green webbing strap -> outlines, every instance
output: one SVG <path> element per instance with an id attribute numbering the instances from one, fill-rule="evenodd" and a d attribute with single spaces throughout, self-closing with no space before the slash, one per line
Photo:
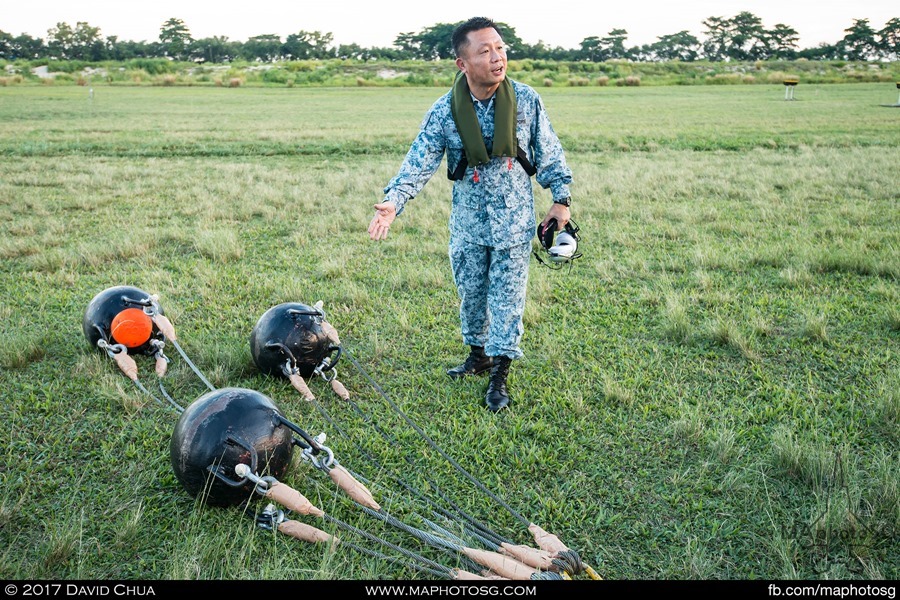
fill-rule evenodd
<path id="1" fill-rule="evenodd" d="M 464 73 L 458 72 L 451 94 L 451 113 L 460 135 L 469 165 L 478 166 L 489 162 L 491 157 L 517 157 L 516 126 L 516 99 L 512 85 L 508 78 L 504 78 L 494 95 L 494 120 L 495 128 L 492 148 L 489 156 L 475 111 L 468 83 Z"/>

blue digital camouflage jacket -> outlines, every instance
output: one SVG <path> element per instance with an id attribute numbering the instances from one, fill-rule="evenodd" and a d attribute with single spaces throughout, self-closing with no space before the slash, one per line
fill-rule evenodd
<path id="1" fill-rule="evenodd" d="M 463 178 L 454 182 L 449 226 L 451 238 L 501 249 L 529 242 L 535 234 L 537 224 L 531 179 L 514 157 L 495 157 L 475 170 L 470 164 Z M 398 173 L 384 189 L 385 201 L 394 202 L 399 216 L 408 201 L 415 197 L 439 168 L 446 150 L 449 169 L 453 171 L 463 156 L 463 145 L 451 114 L 449 91 L 435 102 L 424 117 L 420 129 L 405 158 Z M 566 163 L 562 147 L 551 125 L 540 96 L 530 86 L 511 80 L 516 95 L 517 109 L 516 133 L 519 146 L 527 152 L 530 161 L 537 171 L 536 180 L 543 188 L 551 190 L 553 200 L 571 196 L 568 187 L 572 180 L 571 172 Z M 485 106 L 475 100 L 475 109 L 487 147 L 491 148 L 494 130 L 494 98 Z"/>

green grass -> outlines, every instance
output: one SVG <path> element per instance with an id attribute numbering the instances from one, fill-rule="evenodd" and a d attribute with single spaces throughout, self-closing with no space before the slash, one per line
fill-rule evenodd
<path id="1" fill-rule="evenodd" d="M 423 491 L 435 480 L 448 497 L 518 544 L 531 541 L 521 522 L 477 491 L 416 437 L 348 361 L 339 368 L 340 378 L 363 409 L 397 440 L 391 445 L 317 380 L 309 384 L 341 428 L 337 430 L 285 383 L 257 373 L 250 356 L 249 332 L 265 310 L 282 301 L 322 302 L 346 349 L 426 433 L 526 518 L 556 534 L 606 579 L 898 578 L 898 301 L 900 297 L 900 185 L 896 109 L 882 108 L 880 83 L 798 88 L 798 102 L 784 102 L 781 86 L 617 88 L 552 88 L 541 91 L 575 176 L 573 216 L 581 227 L 583 257 L 571 270 L 551 271 L 532 265 L 523 346 L 526 357 L 511 370 L 512 409 L 496 416 L 483 409 L 484 378 L 451 382 L 443 371 L 464 356 L 447 253 L 450 184 L 440 171 L 380 244 L 369 241 L 365 226 L 438 89 L 331 89 L 102 87 L 91 101 L 82 87 L 0 87 L 0 387 L 6 416 L 0 464 L 0 576 L 25 579 L 353 579 L 422 577 L 410 569 L 338 548 L 335 553 L 259 529 L 238 510 L 201 507 L 179 486 L 169 462 L 169 441 L 177 415 L 139 391 L 83 338 L 80 319 L 91 298 L 109 286 L 127 284 L 158 294 L 186 352 L 216 386 L 248 387 L 268 395 L 300 426 L 314 434 L 323 431 L 341 463 L 366 477 L 382 505 L 412 524 L 423 511 L 391 477 L 394 472 Z M 330 514 L 453 567 L 457 560 L 363 515 L 335 491 L 325 476 L 298 458 L 285 480 Z M 166 389 L 185 405 L 206 390 L 171 347 Z M 138 360 L 141 381 L 156 391 L 151 361 Z M 351 538 L 328 523 L 303 517 L 311 525 Z M 537 190 L 539 213 L 550 204 L 547 191 Z"/>

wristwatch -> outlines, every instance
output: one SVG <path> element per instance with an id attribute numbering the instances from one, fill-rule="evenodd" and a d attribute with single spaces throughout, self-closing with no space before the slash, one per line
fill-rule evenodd
<path id="1" fill-rule="evenodd" d="M 562 205 L 568 207 L 572 206 L 571 205 L 571 197 L 567 197 L 565 198 L 553 199 L 553 203 Z"/>

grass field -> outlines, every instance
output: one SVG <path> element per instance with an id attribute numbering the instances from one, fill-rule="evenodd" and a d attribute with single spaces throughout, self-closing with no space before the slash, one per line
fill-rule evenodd
<path id="1" fill-rule="evenodd" d="M 322 302 L 346 349 L 399 406 L 445 450 L 526 518 L 556 534 L 606 579 L 897 579 L 900 575 L 900 168 L 900 110 L 891 84 L 801 85 L 788 103 L 781 85 L 631 88 L 550 88 L 540 90 L 574 173 L 573 216 L 581 228 L 584 257 L 569 270 L 548 271 L 532 263 L 522 359 L 511 370 L 512 409 L 495 415 L 483 409 L 484 379 L 452 383 L 443 372 L 464 356 L 448 259 L 449 182 L 441 171 L 397 221 L 387 242 L 372 243 L 365 230 L 384 185 L 393 175 L 438 89 L 164 88 L 0 87 L 0 393 L 6 424 L 0 431 L 0 577 L 19 579 L 359 579 L 427 577 L 414 569 L 337 547 L 334 552 L 259 529 L 238 510 L 202 507 L 180 487 L 169 463 L 169 440 L 178 415 L 141 392 L 81 332 L 82 315 L 94 294 L 125 283 L 158 294 L 186 352 L 216 387 L 252 387 L 272 398 L 293 421 L 313 434 L 324 430 L 339 462 L 365 477 L 384 508 L 418 527 L 423 509 L 391 478 L 394 472 L 422 491 L 433 477 L 454 502 L 518 544 L 532 541 L 521 522 L 476 490 L 405 425 L 349 362 L 338 370 L 355 401 L 398 443 L 389 444 L 317 379 L 309 384 L 341 429 L 336 429 L 285 382 L 258 374 L 250 357 L 249 334 L 258 317 L 277 302 Z M 298 458 L 285 480 L 329 514 L 452 567 L 458 560 L 362 514 L 323 475 Z M 171 347 L 166 389 L 185 406 L 207 390 Z M 138 360 L 141 381 L 157 391 L 151 360 Z M 300 519 L 364 546 L 368 542 L 309 517 Z M 537 190 L 539 215 L 549 206 L 549 192 Z"/>

